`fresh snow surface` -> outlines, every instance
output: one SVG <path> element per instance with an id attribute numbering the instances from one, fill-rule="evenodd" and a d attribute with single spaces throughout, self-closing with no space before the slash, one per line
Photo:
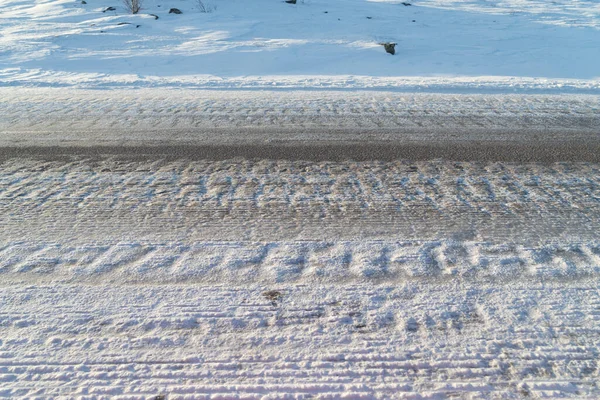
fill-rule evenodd
<path id="1" fill-rule="evenodd" d="M 143 87 L 174 86 L 209 88 L 384 88 L 401 90 L 502 91 L 598 91 L 600 87 L 598 67 L 600 63 L 600 3 L 588 0 L 529 1 L 521 0 L 416 0 L 407 6 L 396 0 L 300 0 L 296 6 L 277 0 L 205 0 L 205 5 L 216 8 L 212 13 L 201 13 L 196 0 L 145 0 L 139 15 L 129 15 L 120 0 L 90 0 L 85 4 L 75 0 L 1 0 L 0 5 L 0 85 L 18 85 L 100 87 L 131 86 Z M 395 57 L 385 53 L 382 42 L 397 42 Z M 178 7 L 184 14 L 168 14 L 171 7 Z M 110 5 L 117 10 L 103 12 Z"/>

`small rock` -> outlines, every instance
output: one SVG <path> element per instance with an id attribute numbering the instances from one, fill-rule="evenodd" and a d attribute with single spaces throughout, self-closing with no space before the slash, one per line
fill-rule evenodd
<path id="1" fill-rule="evenodd" d="M 283 297 L 283 294 L 279 291 L 275 290 L 271 290 L 269 291 L 263 292 L 262 295 L 270 301 L 271 301 L 272 305 L 275 306 L 277 305 L 277 301 Z"/>
<path id="2" fill-rule="evenodd" d="M 395 53 L 395 47 L 397 43 L 380 43 L 380 45 L 384 46 L 386 52 L 392 55 L 396 54 Z"/>
<path id="3" fill-rule="evenodd" d="M 285 0 L 286 3 L 291 4 L 296 4 L 297 1 L 295 0 Z"/>
<path id="4" fill-rule="evenodd" d="M 325 14 L 329 13 L 327 12 L 329 11 L 324 11 Z"/>
<path id="5" fill-rule="evenodd" d="M 111 6 L 112 7 L 108 7 L 102 11 L 104 13 L 108 11 L 116 11 L 116 8 Z"/>
<path id="6" fill-rule="evenodd" d="M 158 395 L 154 397 L 154 400 L 166 400 L 166 395 Z"/>
<path id="7" fill-rule="evenodd" d="M 82 0 L 81 3 L 82 4 L 86 4 L 88 3 L 84 0 Z"/>
<path id="8" fill-rule="evenodd" d="M 153 14 L 148 14 L 151 16 L 155 18 L 155 20 L 158 20 L 159 18 L 157 15 Z"/>
<path id="9" fill-rule="evenodd" d="M 370 20 L 371 19 L 373 18 L 371 17 L 367 16 L 369 17 L 365 17 Z"/>
<path id="10" fill-rule="evenodd" d="M 416 20 L 412 20 L 412 22 L 416 22 Z"/>
<path id="11" fill-rule="evenodd" d="M 176 14 L 182 14 L 182 13 L 179 9 L 175 8 L 171 8 L 169 11 L 169 14 L 173 13 Z"/>
<path id="12" fill-rule="evenodd" d="M 129 25 L 132 23 L 126 22 L 121 22 L 116 25 L 120 26 L 125 25 Z"/>
<path id="13" fill-rule="evenodd" d="M 141 27 L 141 25 L 136 25 L 136 29 L 137 28 Z"/>
<path id="14" fill-rule="evenodd" d="M 402 2 L 401 4 L 405 6 L 410 6 L 413 4 L 406 2 Z"/>

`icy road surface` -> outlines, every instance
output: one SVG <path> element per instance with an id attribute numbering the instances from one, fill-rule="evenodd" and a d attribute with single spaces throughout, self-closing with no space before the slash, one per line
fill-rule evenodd
<path id="1" fill-rule="evenodd" d="M 600 164 L 593 146 L 598 146 L 598 98 L 593 96 L 504 96 L 410 95 L 378 93 L 264 93 L 260 96 L 223 92 L 100 92 L 40 89 L 1 89 L 0 122 L 0 397 L 13 398 L 227 399 L 232 398 L 480 398 L 599 397 L 600 311 Z M 378 159 L 375 151 L 351 160 L 363 148 L 389 145 L 406 155 L 422 144 L 418 159 L 395 159 L 391 150 Z M 437 137 L 445 148 L 456 149 L 475 138 L 485 151 L 470 145 L 444 160 L 430 144 Z M 309 143 L 330 147 L 332 153 L 306 153 Z M 250 158 L 236 142 L 254 145 L 258 153 Z M 273 145 L 270 159 L 260 156 L 260 144 Z"/>

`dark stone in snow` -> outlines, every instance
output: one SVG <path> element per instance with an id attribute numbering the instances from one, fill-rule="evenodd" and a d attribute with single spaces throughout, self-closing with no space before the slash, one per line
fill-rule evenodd
<path id="1" fill-rule="evenodd" d="M 107 11 L 116 11 L 116 8 L 111 6 L 112 7 L 107 7 L 106 9 L 102 11 L 103 13 Z"/>
<path id="2" fill-rule="evenodd" d="M 153 14 L 148 14 L 151 16 L 155 18 L 155 20 L 158 20 L 159 18 L 157 15 Z"/>
<path id="3" fill-rule="evenodd" d="M 402 5 L 406 6 L 410 6 L 413 4 L 406 2 L 404 2 L 400 4 L 402 4 Z"/>
<path id="4" fill-rule="evenodd" d="M 291 4 L 295 4 L 298 2 L 295 0 L 285 0 L 286 3 Z"/>
<path id="5" fill-rule="evenodd" d="M 283 296 L 283 294 L 279 291 L 275 290 L 272 290 L 264 292 L 261 294 L 271 302 L 273 306 L 276 306 L 279 299 L 280 300 Z"/>
<path id="6" fill-rule="evenodd" d="M 169 11 L 169 14 L 173 13 L 176 14 L 182 14 L 182 13 L 179 9 L 175 8 L 171 8 Z"/>
<path id="7" fill-rule="evenodd" d="M 82 0 L 81 3 L 82 4 L 86 4 L 88 3 L 84 0 Z"/>
<path id="8" fill-rule="evenodd" d="M 132 25 L 132 23 L 126 22 L 121 22 L 116 25 L 120 26 L 127 25 Z M 136 28 L 138 28 L 142 25 L 136 25 Z"/>
<path id="9" fill-rule="evenodd" d="M 396 54 L 395 53 L 395 49 L 396 43 L 379 43 L 384 46 L 386 52 L 392 55 Z"/>

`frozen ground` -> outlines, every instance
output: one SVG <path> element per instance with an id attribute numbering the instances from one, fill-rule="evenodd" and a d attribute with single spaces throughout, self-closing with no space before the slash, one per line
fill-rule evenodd
<path id="1" fill-rule="evenodd" d="M 213 13 L 200 13 L 195 0 L 146 0 L 139 15 L 129 15 L 119 0 L 91 0 L 86 4 L 73 0 L 1 0 L 0 5 L 0 85 L 99 87 L 108 88 L 119 87 L 290 88 L 381 89 L 447 91 L 510 91 L 598 92 L 600 85 L 598 69 L 600 62 L 600 4 L 591 0 L 529 1 L 515 0 L 414 0 L 409 7 L 396 0 L 300 0 L 296 6 L 277 0 L 205 0 L 206 5 L 217 7 Z M 396 56 L 386 54 L 379 42 L 398 42 Z M 172 6 L 181 9 L 181 15 L 167 13 Z M 110 5 L 117 10 L 103 12 Z"/>

